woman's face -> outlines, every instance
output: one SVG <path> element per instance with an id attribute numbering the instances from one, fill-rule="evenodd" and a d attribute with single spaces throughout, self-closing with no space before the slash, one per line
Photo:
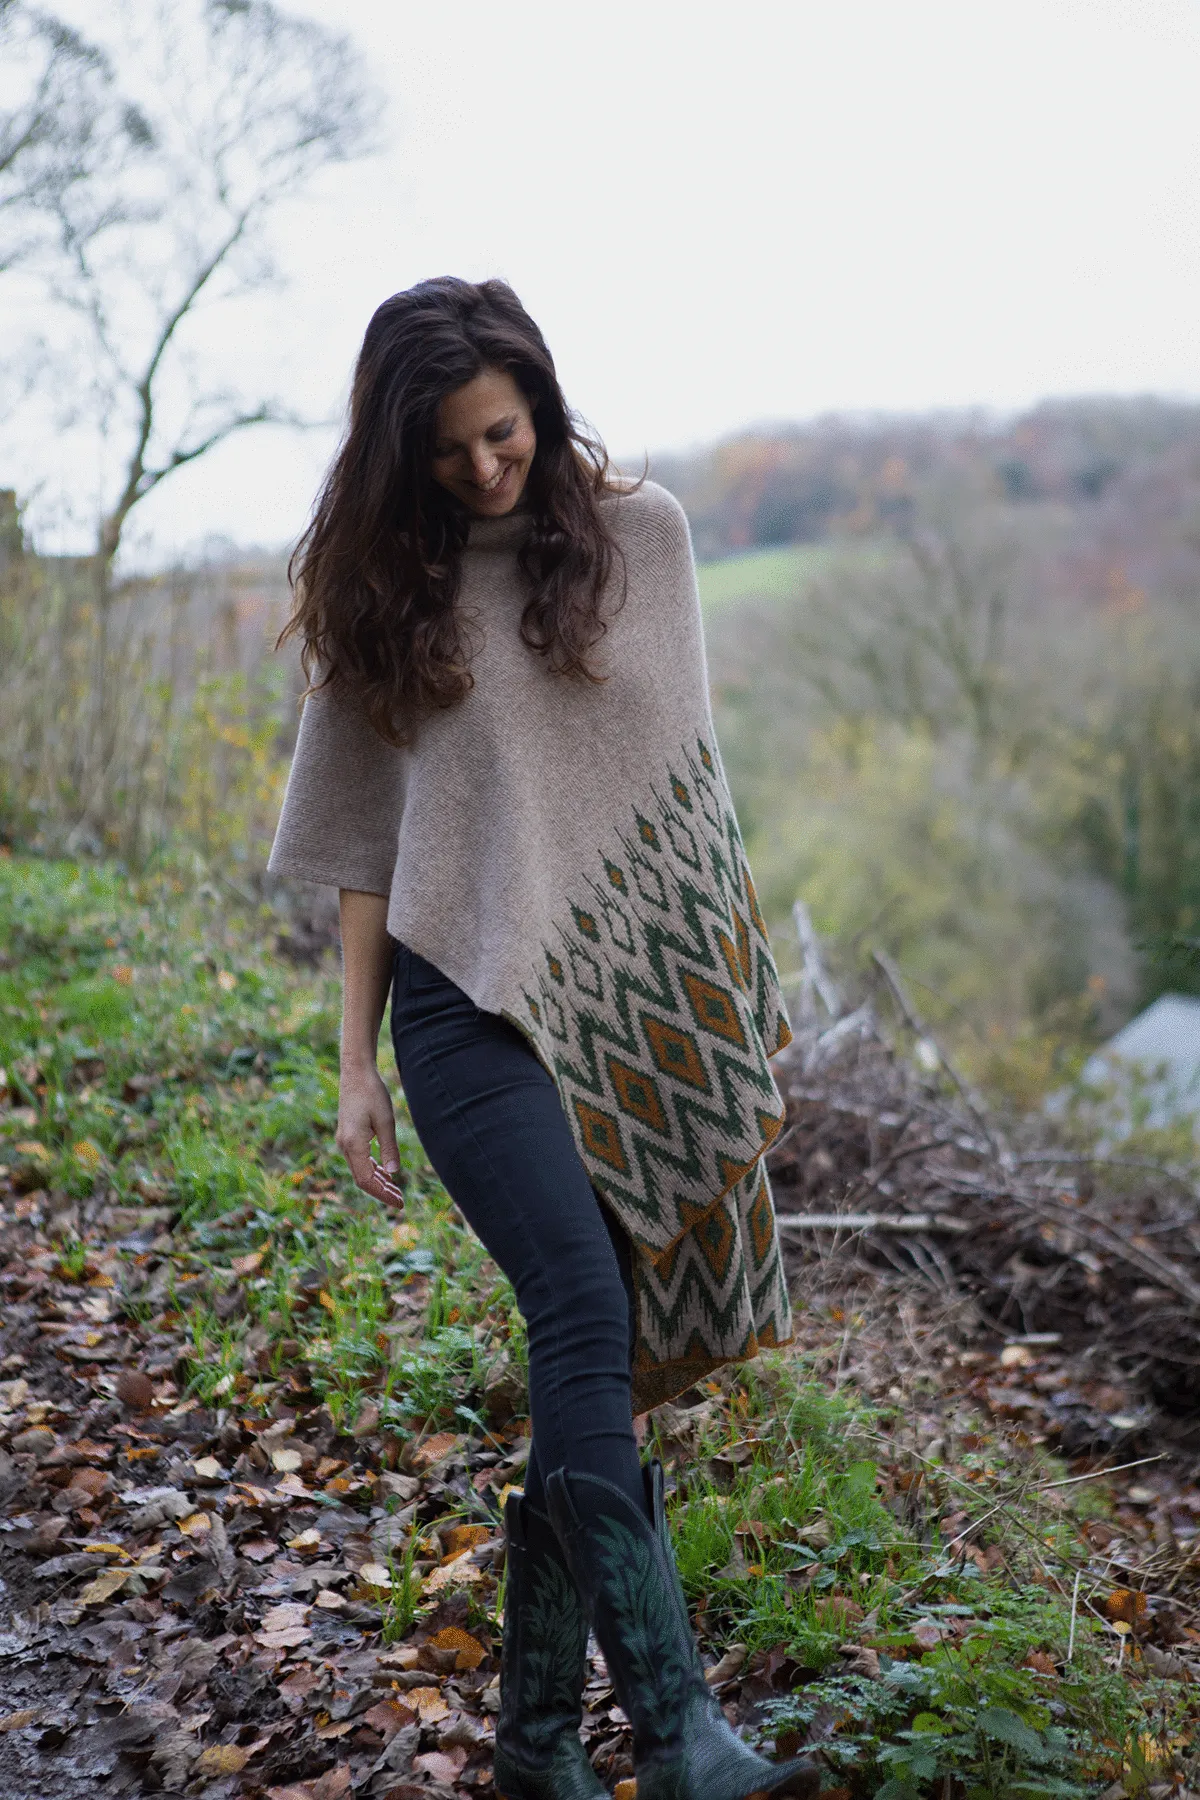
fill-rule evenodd
<path id="1" fill-rule="evenodd" d="M 434 479 L 475 514 L 496 517 L 510 512 L 521 498 L 536 448 L 532 406 L 509 372 L 490 367 L 444 398 L 438 410 L 432 465 Z"/>

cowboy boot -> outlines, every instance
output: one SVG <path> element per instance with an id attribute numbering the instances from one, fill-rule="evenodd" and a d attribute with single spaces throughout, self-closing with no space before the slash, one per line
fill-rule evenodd
<path id="1" fill-rule="evenodd" d="M 606 1791 L 592 1768 L 578 1734 L 582 1714 L 581 1697 L 585 1678 L 588 1623 L 581 1598 L 548 1518 L 515 1492 L 506 1502 L 507 1569 L 501 1661 L 500 1711 L 496 1732 L 494 1779 L 496 1793 L 508 1800 L 607 1800 Z"/>
<path id="2" fill-rule="evenodd" d="M 807 1757 L 775 1764 L 758 1755 L 734 1732 L 707 1683 L 690 1625 L 666 1526 L 661 1466 L 654 1462 L 646 1473 L 649 1520 L 620 1489 L 602 1479 L 559 1470 L 547 1482 L 550 1516 L 591 1617 L 619 1701 L 632 1726 L 638 1800 L 748 1800 L 748 1795 L 814 1795 L 821 1784 L 819 1770 Z"/>

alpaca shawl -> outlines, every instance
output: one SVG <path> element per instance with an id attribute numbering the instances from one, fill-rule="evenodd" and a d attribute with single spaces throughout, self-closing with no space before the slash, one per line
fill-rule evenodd
<path id="1" fill-rule="evenodd" d="M 307 699 L 269 868 L 282 875 L 389 896 L 388 932 L 453 980 L 481 1008 L 518 1027 L 555 1081 L 579 1152 L 593 1184 L 633 1243 L 638 1317 L 633 1386 L 639 1411 L 682 1391 L 714 1368 L 790 1339 L 791 1315 L 763 1154 L 782 1126 L 783 1107 L 768 1062 L 792 1035 L 713 732 L 697 587 L 686 517 L 673 497 L 651 482 L 601 501 L 617 547 L 606 632 L 591 655 L 600 683 L 558 676 L 519 636 L 528 591 L 515 559 L 530 522 L 521 514 L 471 522 L 458 602 L 471 635 L 473 686 L 461 704 L 423 719 L 408 748 L 383 743 L 347 694 L 324 688 Z"/>

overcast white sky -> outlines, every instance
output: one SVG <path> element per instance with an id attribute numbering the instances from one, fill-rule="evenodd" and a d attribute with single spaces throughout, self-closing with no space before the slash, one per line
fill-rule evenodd
<path id="1" fill-rule="evenodd" d="M 755 421 L 801 418 L 834 408 L 1018 407 L 1043 395 L 1098 392 L 1200 395 L 1200 2 L 1190 0 L 749 0 L 717 6 L 665 0 L 511 0 L 504 6 L 473 0 L 290 0 L 291 7 L 353 34 L 391 103 L 386 153 L 333 175 L 289 223 L 285 253 L 296 277 L 274 325 L 211 327 L 213 345 L 271 370 L 283 344 L 295 405 L 319 414 L 338 407 L 366 318 L 386 294 L 437 272 L 508 277 L 547 334 L 568 394 L 622 458 L 711 438 Z M 276 544 L 298 531 L 334 438 L 261 431 L 168 482 L 142 512 L 153 555 L 193 545 L 208 532 Z"/>

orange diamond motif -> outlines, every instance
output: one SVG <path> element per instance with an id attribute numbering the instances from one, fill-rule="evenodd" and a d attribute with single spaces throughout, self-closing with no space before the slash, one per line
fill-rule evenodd
<path id="1" fill-rule="evenodd" d="M 670 1075 L 705 1093 L 710 1092 L 710 1082 L 697 1044 L 690 1035 L 648 1015 L 642 1015 L 642 1026 L 656 1064 L 663 1073 Z"/>
<path id="2" fill-rule="evenodd" d="M 748 867 L 744 871 L 744 877 L 748 904 L 752 922 L 756 930 L 763 938 L 767 938 L 767 928 L 760 909 L 755 888 Z"/>
<path id="3" fill-rule="evenodd" d="M 736 1236 L 733 1223 L 725 1206 L 719 1204 L 711 1208 L 703 1223 L 692 1232 L 707 1263 L 718 1281 L 723 1283 L 727 1275 Z"/>
<path id="4" fill-rule="evenodd" d="M 576 1097 L 574 1106 L 586 1150 L 624 1176 L 630 1171 L 621 1141 L 618 1122 L 611 1116 Z"/>
<path id="5" fill-rule="evenodd" d="M 746 1048 L 745 1032 L 732 997 L 714 984 L 688 971 L 683 976 L 683 984 L 698 1024 L 720 1037 L 742 1049 Z"/>
<path id="6" fill-rule="evenodd" d="M 749 929 L 740 914 L 734 908 L 734 920 L 737 943 L 737 954 L 744 984 L 748 987 L 751 975 L 751 946 Z"/>
<path id="7" fill-rule="evenodd" d="M 718 946 L 732 981 L 740 987 L 745 987 L 746 983 L 742 973 L 741 963 L 733 942 L 726 933 L 718 929 L 715 933 Z"/>
<path id="8" fill-rule="evenodd" d="M 747 1223 L 756 1264 L 761 1265 L 774 1243 L 774 1217 L 767 1185 L 764 1179 L 760 1184 L 753 1203 L 747 1216 Z"/>
<path id="9" fill-rule="evenodd" d="M 606 1057 L 608 1071 L 621 1109 L 658 1132 L 665 1132 L 668 1127 L 667 1116 L 656 1086 L 651 1078 L 627 1066 L 614 1056 Z"/>

